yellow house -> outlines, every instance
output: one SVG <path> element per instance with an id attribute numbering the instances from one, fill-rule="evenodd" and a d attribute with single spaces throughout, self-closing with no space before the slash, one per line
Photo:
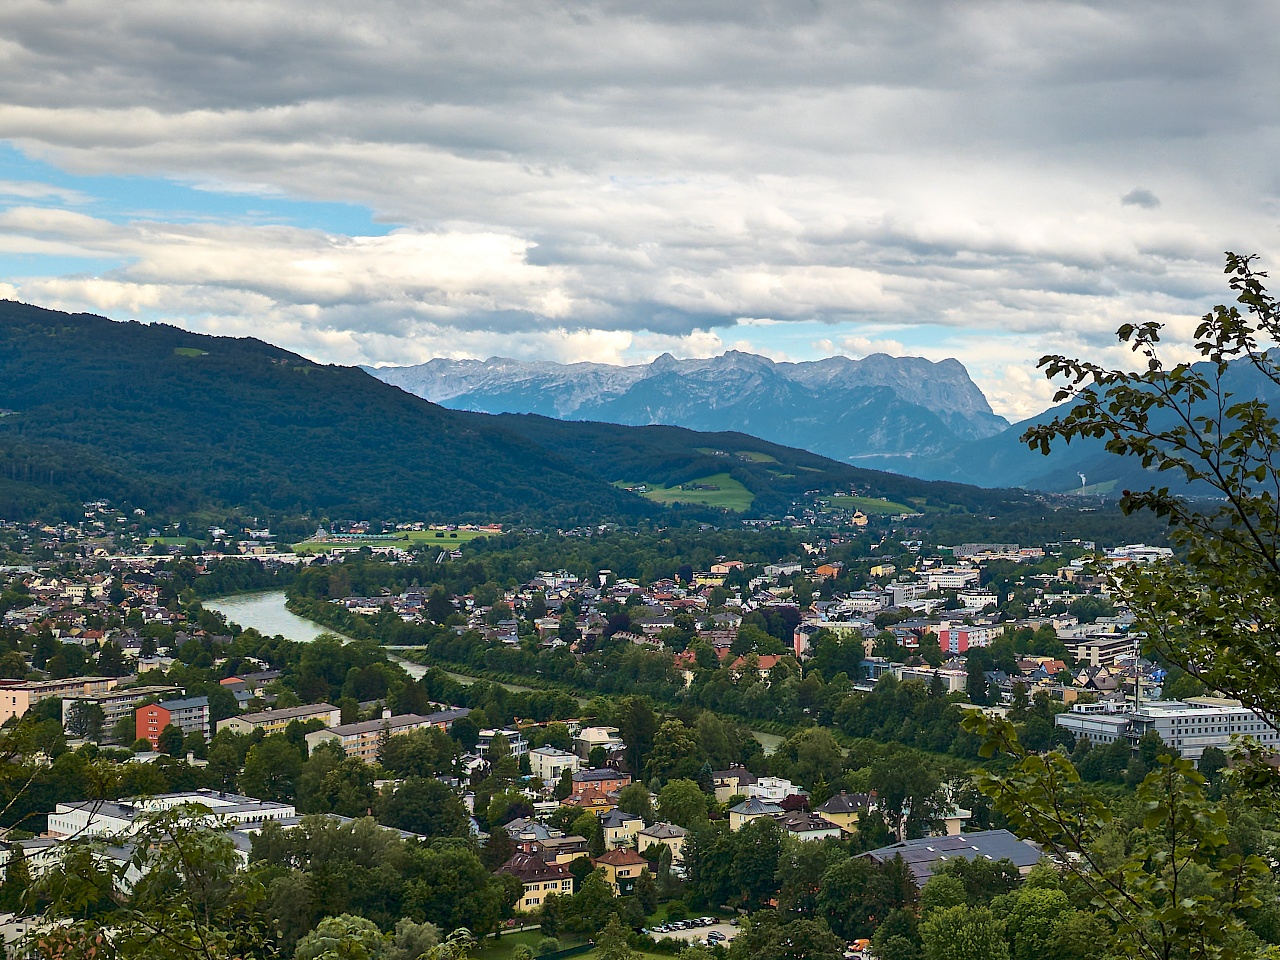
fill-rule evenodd
<path id="1" fill-rule="evenodd" d="M 615 895 L 620 896 L 631 894 L 640 875 L 648 870 L 648 861 L 635 850 L 627 849 L 616 849 L 592 860 L 593 865 L 602 870 Z"/>
<path id="2" fill-rule="evenodd" d="M 756 797 L 752 797 L 729 809 L 729 822 L 731 831 L 736 832 L 752 820 L 762 817 L 771 816 L 784 813 L 783 807 Z"/>
<path id="3" fill-rule="evenodd" d="M 589 857 L 589 844 L 586 838 L 576 835 L 550 838 L 537 843 L 538 851 L 548 863 L 566 865 L 580 857 Z"/>
<path id="4" fill-rule="evenodd" d="M 327 703 L 320 703 L 275 709 L 249 714 L 230 717 L 219 722 L 217 727 L 218 731 L 227 730 L 240 734 L 251 734 L 256 730 L 262 730 L 265 735 L 283 733 L 294 720 L 304 723 L 314 719 L 320 720 L 325 728 L 341 725 L 341 709 Z"/>
<path id="5" fill-rule="evenodd" d="M 549 864 L 535 853 L 517 853 L 496 871 L 510 874 L 520 879 L 524 886 L 524 894 L 514 909 L 518 912 L 528 913 L 540 910 L 547 896 L 554 894 L 567 896 L 572 893 L 573 879 L 566 866 L 559 864 Z"/>
<path id="6" fill-rule="evenodd" d="M 683 863 L 683 848 L 687 835 L 687 830 L 679 826 L 669 823 L 658 823 L 638 831 L 637 837 L 637 850 L 641 852 L 648 850 L 652 846 L 664 846 L 670 851 L 673 864 Z"/>
<path id="7" fill-rule="evenodd" d="M 644 825 L 643 818 L 615 809 L 599 817 L 599 821 L 603 830 L 605 845 L 610 850 L 625 847 L 633 847 L 638 832 Z"/>
<path id="8" fill-rule="evenodd" d="M 844 833 L 855 833 L 861 816 L 870 809 L 873 800 L 869 794 L 851 794 L 841 791 L 816 808 L 816 812 L 829 821 L 836 824 Z"/>

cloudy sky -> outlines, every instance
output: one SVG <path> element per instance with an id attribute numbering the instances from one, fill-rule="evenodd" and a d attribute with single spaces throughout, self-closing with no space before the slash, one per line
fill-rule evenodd
<path id="1" fill-rule="evenodd" d="M 1046 351 L 1114 358 L 1112 331 L 1125 320 L 1164 319 L 1185 335 L 1193 319 L 1224 297 L 1222 250 L 1256 251 L 1274 269 L 1280 252 L 1280 6 L 1190 3 L 770 2 L 727 0 L 590 3 L 295 0 L 4 0 L 0 15 L 0 297 L 269 340 L 325 362 L 414 363 L 436 356 L 639 362 L 658 355 L 709 356 L 736 347 L 791 360 L 882 352 L 962 359 L 999 412 L 1016 419 L 1046 406 L 1050 393 L 1033 366 Z"/>

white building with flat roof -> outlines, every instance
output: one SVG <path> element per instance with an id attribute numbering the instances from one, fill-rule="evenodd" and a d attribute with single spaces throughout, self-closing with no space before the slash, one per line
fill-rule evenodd
<path id="1" fill-rule="evenodd" d="M 293 805 L 204 789 L 192 791 L 119 801 L 86 801 L 57 804 L 55 811 L 48 816 L 48 836 L 57 839 L 103 835 L 127 835 L 135 831 L 144 816 L 187 804 L 199 805 L 209 809 L 212 821 L 227 826 L 260 821 L 289 819 L 297 815 Z"/>
<path id="2" fill-rule="evenodd" d="M 1110 744 L 1123 737 L 1134 746 L 1145 733 L 1153 731 L 1185 758 L 1198 762 L 1207 747 L 1230 750 L 1233 737 L 1249 738 L 1264 746 L 1280 747 L 1280 733 L 1262 716 L 1233 699 L 1213 697 L 1199 697 L 1181 701 L 1149 701 L 1136 708 L 1127 703 L 1121 712 L 1108 712 L 1103 704 L 1075 704 L 1071 710 L 1056 717 L 1054 723 L 1080 737 L 1088 737 L 1094 744 Z"/>
<path id="3" fill-rule="evenodd" d="M 530 771 L 533 776 L 541 778 L 546 784 L 553 784 L 558 781 L 566 770 L 571 774 L 576 773 L 582 768 L 583 761 L 576 754 L 552 747 L 539 747 L 529 751 Z"/>
<path id="4" fill-rule="evenodd" d="M 1126 737 L 1129 731 L 1129 714 L 1110 711 L 1108 705 L 1100 703 L 1075 703 L 1069 711 L 1058 715 L 1055 719 L 1056 725 L 1071 732 L 1077 739 L 1088 738 L 1093 745 L 1108 745 Z"/>
<path id="5" fill-rule="evenodd" d="M 924 575 L 930 590 L 939 590 L 962 589 L 971 585 L 976 586 L 980 583 L 980 572 L 977 567 L 944 565 L 926 571 Z"/>
<path id="6" fill-rule="evenodd" d="M 1134 742 L 1148 731 L 1154 731 L 1167 743 L 1177 748 L 1184 757 L 1197 762 L 1206 748 L 1229 749 L 1233 736 L 1250 738 L 1265 746 L 1280 746 L 1280 734 L 1261 716 L 1234 699 L 1211 697 L 1198 697 L 1182 701 L 1154 701 L 1144 704 L 1130 716 Z"/>
<path id="7" fill-rule="evenodd" d="M 776 803 L 780 802 L 790 796 L 807 794 L 805 790 L 785 778 L 771 777 L 758 777 L 756 782 L 745 787 L 745 795 L 749 798 L 757 798 Z"/>

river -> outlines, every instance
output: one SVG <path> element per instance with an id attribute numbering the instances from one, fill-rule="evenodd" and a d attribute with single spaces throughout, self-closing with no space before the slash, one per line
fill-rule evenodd
<path id="1" fill-rule="evenodd" d="M 315 622 L 298 616 L 287 609 L 285 593 L 280 590 L 255 593 L 241 594 L 204 602 L 203 607 L 220 612 L 229 620 L 245 628 L 254 628 L 267 637 L 278 635 L 299 642 L 310 642 L 323 633 L 336 634 L 333 630 Z M 783 740 L 781 736 L 760 731 L 752 731 L 753 736 L 762 746 L 766 754 L 772 753 Z M 399 664 L 411 677 L 420 678 L 425 674 L 427 668 L 404 659 L 388 652 L 388 658 Z M 474 683 L 476 678 L 448 671 L 448 675 L 464 684 Z M 529 691 L 531 687 L 502 683 L 504 687 L 514 692 Z M 579 698 L 579 703 L 587 703 L 586 698 Z"/>
<path id="2" fill-rule="evenodd" d="M 297 642 L 311 642 L 322 634 L 333 634 L 345 640 L 350 639 L 325 626 L 298 616 L 287 609 L 285 593 L 281 590 L 235 595 L 215 600 L 204 601 L 202 606 L 220 613 L 230 621 L 238 624 L 242 627 L 255 629 L 265 636 L 281 636 Z M 388 653 L 389 658 L 403 667 L 408 674 L 416 679 L 425 675 L 427 668 Z"/>

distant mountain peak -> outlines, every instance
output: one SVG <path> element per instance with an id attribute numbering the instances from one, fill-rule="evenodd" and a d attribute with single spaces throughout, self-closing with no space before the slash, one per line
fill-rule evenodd
<path id="1" fill-rule="evenodd" d="M 679 361 L 669 352 L 664 352 L 649 365 L 650 369 L 655 372 L 664 372 L 678 368 Z"/>
<path id="2" fill-rule="evenodd" d="M 630 425 L 667 424 L 711 431 L 735 430 L 847 461 L 890 455 L 929 456 L 952 448 L 961 442 L 990 436 L 1006 428 L 958 360 L 935 361 L 877 353 L 857 360 L 841 355 L 808 362 L 781 362 L 740 350 L 729 350 L 719 356 L 681 360 L 666 352 L 647 364 L 562 363 L 492 358 L 484 362 L 435 360 L 415 366 L 377 368 L 368 372 L 411 393 L 454 408 L 492 413 L 534 413 L 566 420 L 592 420 Z"/>

